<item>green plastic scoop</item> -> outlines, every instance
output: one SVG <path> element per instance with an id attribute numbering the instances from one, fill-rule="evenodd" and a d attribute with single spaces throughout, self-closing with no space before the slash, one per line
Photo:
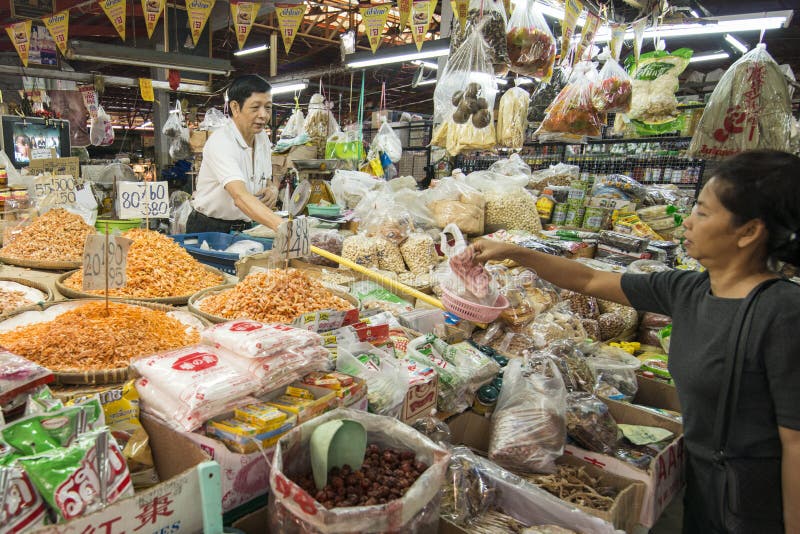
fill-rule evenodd
<path id="1" fill-rule="evenodd" d="M 360 469 L 365 456 L 367 441 L 367 434 L 363 425 L 355 421 L 345 419 L 326 422 L 320 425 L 313 431 L 310 441 L 310 449 L 312 472 L 317 489 L 320 490 L 326 486 L 328 473 L 333 467 L 341 467 L 346 464 L 354 470 Z"/>

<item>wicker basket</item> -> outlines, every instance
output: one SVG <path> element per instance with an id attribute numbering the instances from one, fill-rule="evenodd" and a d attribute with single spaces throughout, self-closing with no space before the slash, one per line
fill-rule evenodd
<path id="1" fill-rule="evenodd" d="M 52 302 L 54 299 L 54 295 L 52 289 L 44 284 L 26 279 L 13 277 L 0 277 L 0 281 L 12 282 L 32 288 L 42 292 L 46 295 L 45 299 L 39 302 Z M 26 308 L 39 303 L 33 303 L 33 304 L 25 306 L 0 314 L 0 317 L 5 317 L 16 312 L 19 309 Z"/>
<path id="2" fill-rule="evenodd" d="M 88 370 L 54 371 L 55 385 L 94 385 L 119 384 L 135 377 L 133 370 L 129 367 L 103 370 Z M 23 313 L 33 311 L 42 311 L 56 305 L 65 305 L 66 301 L 44 303 L 19 309 L 3 318 L 4 321 Z M 158 303 L 151 303 L 139 301 L 123 300 L 118 300 L 114 302 L 138 306 L 165 312 L 176 311 L 174 307 Z M 92 301 L 104 302 L 104 299 L 94 298 L 90 299 L 79 299 L 87 302 Z M 201 317 L 197 318 L 206 326 L 210 323 Z"/>
<path id="3" fill-rule="evenodd" d="M 155 298 L 151 298 L 128 296 L 110 297 L 111 300 L 120 301 L 130 301 L 155 303 L 178 306 L 186 305 L 192 295 L 186 295 L 182 296 Z M 69 299 L 99 298 L 101 296 L 96 294 L 73 289 L 66 286 L 64 282 L 77 271 L 74 270 L 63 274 L 57 280 L 55 285 L 60 294 Z M 220 271 L 207 265 L 202 265 L 206 270 L 222 276 L 224 280 L 227 280 L 226 275 Z"/>
<path id="4" fill-rule="evenodd" d="M 0 255 L 0 262 L 5 264 L 35 269 L 46 270 L 55 270 L 59 271 L 68 270 L 73 270 L 82 267 L 82 261 L 49 261 L 33 260 L 8 256 Z"/>

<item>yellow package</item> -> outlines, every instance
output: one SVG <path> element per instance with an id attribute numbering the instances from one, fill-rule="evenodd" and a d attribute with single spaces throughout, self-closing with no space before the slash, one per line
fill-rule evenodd
<path id="1" fill-rule="evenodd" d="M 311 400 L 313 401 L 315 397 L 314 397 L 313 393 L 306 389 L 290 386 L 286 388 L 285 394 L 289 396 L 294 397 Z"/>
<path id="2" fill-rule="evenodd" d="M 229 418 L 218 421 L 209 421 L 208 426 L 236 436 L 247 437 L 254 436 L 263 431 L 256 426 L 235 418 Z"/>
<path id="3" fill-rule="evenodd" d="M 234 414 L 236 419 L 253 425 L 263 430 L 268 430 L 280 427 L 287 418 L 287 414 L 273 406 L 268 405 L 264 403 L 250 404 L 242 407 L 236 408 Z"/>
<path id="4" fill-rule="evenodd" d="M 277 408 L 288 411 L 291 413 L 297 414 L 304 408 L 312 403 L 311 401 L 294 397 L 284 395 L 272 400 L 268 401 L 268 404 Z"/>

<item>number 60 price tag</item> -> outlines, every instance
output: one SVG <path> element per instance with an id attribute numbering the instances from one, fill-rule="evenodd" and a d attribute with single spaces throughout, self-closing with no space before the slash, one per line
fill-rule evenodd
<path id="1" fill-rule="evenodd" d="M 124 287 L 126 283 L 126 276 L 127 256 L 132 240 L 119 236 L 89 235 L 86 240 L 83 258 L 83 290 L 102 290 L 106 288 L 106 279 L 108 282 L 108 289 Z"/>

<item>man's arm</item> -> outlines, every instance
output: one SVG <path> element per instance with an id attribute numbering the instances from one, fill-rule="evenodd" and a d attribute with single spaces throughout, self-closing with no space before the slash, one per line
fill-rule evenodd
<path id="1" fill-rule="evenodd" d="M 779 426 L 779 434 L 782 446 L 782 485 L 784 526 L 786 534 L 800 534 L 800 431 Z"/>
<path id="2" fill-rule="evenodd" d="M 225 189 L 233 200 L 236 207 L 252 220 L 276 230 L 283 220 L 266 206 L 256 197 L 247 190 L 244 183 L 239 180 L 234 180 L 225 185 Z"/>

